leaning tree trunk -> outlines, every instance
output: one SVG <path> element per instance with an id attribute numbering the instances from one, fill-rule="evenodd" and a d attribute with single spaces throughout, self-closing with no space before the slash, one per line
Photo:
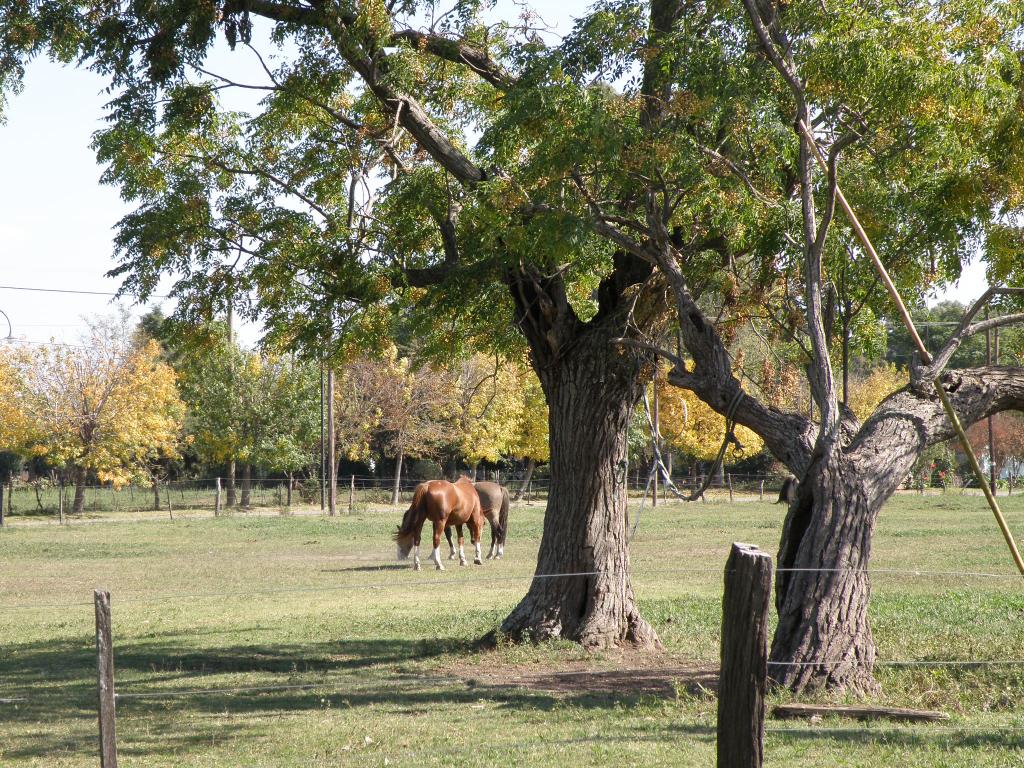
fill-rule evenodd
<path id="1" fill-rule="evenodd" d="M 536 467 L 536 460 L 530 458 L 528 462 L 525 474 L 521 484 L 515 496 L 512 500 L 515 502 L 521 501 L 529 486 L 534 471 Z"/>
<path id="2" fill-rule="evenodd" d="M 816 459 L 800 483 L 784 524 L 776 580 L 776 603 L 779 619 L 770 654 L 769 673 L 775 681 L 795 691 L 822 686 L 871 694 L 879 688 L 872 675 L 876 651 L 868 619 L 870 588 L 868 573 L 872 535 L 879 508 L 885 499 L 873 494 L 853 461 L 837 450 L 828 460 Z"/>
<path id="3" fill-rule="evenodd" d="M 592 329 L 578 335 L 553 365 L 537 366 L 549 407 L 551 483 L 534 581 L 525 597 L 502 624 L 501 631 L 512 638 L 544 639 L 557 637 L 577 641 L 588 647 L 603 647 L 626 642 L 642 646 L 659 644 L 655 631 L 638 612 L 632 587 L 626 525 L 627 431 L 633 409 L 641 395 L 642 356 L 615 346 L 611 330 Z"/>
<path id="4" fill-rule="evenodd" d="M 81 514 L 84 510 L 86 489 L 87 471 L 81 467 L 75 467 L 73 475 L 75 486 L 75 494 L 72 508 L 72 512 L 76 514 Z"/>

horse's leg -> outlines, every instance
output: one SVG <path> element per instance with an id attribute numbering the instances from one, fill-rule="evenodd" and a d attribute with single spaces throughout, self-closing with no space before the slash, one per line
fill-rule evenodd
<path id="1" fill-rule="evenodd" d="M 422 526 L 416 533 L 414 540 L 413 552 L 414 558 L 414 570 L 419 571 L 421 568 L 421 564 L 419 554 L 419 550 Z"/>
<path id="2" fill-rule="evenodd" d="M 464 550 L 464 537 L 463 524 L 457 524 L 456 528 L 458 533 L 459 555 L 460 566 L 466 566 L 466 558 Z"/>
<path id="3" fill-rule="evenodd" d="M 474 564 L 479 565 L 483 564 L 481 548 L 481 543 L 482 525 L 483 519 L 482 515 L 478 514 L 471 517 L 468 522 L 469 527 L 472 540 L 475 546 L 475 551 Z"/>
<path id="4" fill-rule="evenodd" d="M 437 570 L 445 570 L 440 558 L 440 540 L 445 526 L 443 520 L 439 519 L 433 521 L 433 526 L 434 530 L 433 537 L 433 551 L 430 558 L 434 561 Z"/>
<path id="5" fill-rule="evenodd" d="M 487 559 L 491 559 L 495 557 L 497 553 L 497 547 L 496 522 L 493 518 L 495 514 L 492 510 L 488 519 L 490 526 L 491 539 L 489 551 L 487 555 Z"/>
<path id="6" fill-rule="evenodd" d="M 454 559 L 456 555 L 456 551 L 453 543 L 453 539 L 451 529 L 451 525 L 445 527 L 444 532 L 450 551 L 449 557 L 448 558 L 449 560 Z"/>

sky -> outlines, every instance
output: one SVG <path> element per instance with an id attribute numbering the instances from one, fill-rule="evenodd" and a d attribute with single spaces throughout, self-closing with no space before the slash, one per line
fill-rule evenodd
<path id="1" fill-rule="evenodd" d="M 0 124 L 0 308 L 10 320 L 10 332 L 19 343 L 77 343 L 85 329 L 82 317 L 115 313 L 112 294 L 118 289 L 118 281 L 104 276 L 114 265 L 114 226 L 129 209 L 114 188 L 99 184 L 101 170 L 89 145 L 94 132 L 103 127 L 104 80 L 89 72 L 37 59 L 28 66 L 23 92 L 10 96 L 5 124 Z M 252 54 L 240 48 L 232 54 L 223 43 L 214 53 L 213 70 L 251 83 L 262 75 Z M 960 282 L 942 296 L 967 302 L 981 293 L 986 285 L 983 270 L 973 264 Z M 545 22 L 563 35 L 571 26 L 571 12 L 579 13 L 584 3 L 575 1 L 539 8 Z M 257 326 L 241 325 L 238 339 L 247 346 L 256 343 L 260 332 Z M 97 294 L 28 291 L 15 288 L 44 288 L 53 291 L 91 291 Z M 136 317 L 150 307 L 131 306 L 130 301 L 123 304 Z M 0 314 L 0 340 L 8 335 L 8 327 Z M 152 302 L 161 305 L 167 313 L 173 308 L 167 300 Z M 510 19 L 518 12 L 511 4 L 505 10 Z"/>

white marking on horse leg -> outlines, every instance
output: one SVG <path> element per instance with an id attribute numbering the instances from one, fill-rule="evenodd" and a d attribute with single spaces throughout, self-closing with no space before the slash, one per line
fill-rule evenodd
<path id="1" fill-rule="evenodd" d="M 503 557 L 504 549 L 504 545 L 499 543 L 496 557 L 499 559 Z"/>
<path id="2" fill-rule="evenodd" d="M 479 539 L 475 544 L 475 556 L 474 563 L 478 565 L 482 565 L 483 563 L 481 555 L 481 545 Z"/>
<path id="3" fill-rule="evenodd" d="M 454 543 L 449 543 L 450 551 L 448 559 L 451 560 L 455 558 L 457 553 Z"/>
<path id="4" fill-rule="evenodd" d="M 495 557 L 496 551 L 496 543 L 492 541 L 489 551 L 487 555 L 487 559 L 491 559 Z"/>
<path id="5" fill-rule="evenodd" d="M 467 561 L 463 545 L 460 544 L 459 551 L 459 556 L 460 566 L 465 566 Z"/>
<path id="6" fill-rule="evenodd" d="M 421 565 L 419 553 L 419 546 L 415 545 L 413 549 L 414 559 L 414 570 L 421 570 Z"/>
<path id="7" fill-rule="evenodd" d="M 441 560 L 440 553 L 440 547 L 435 547 L 432 552 L 430 559 L 434 561 L 437 570 L 445 570 Z"/>

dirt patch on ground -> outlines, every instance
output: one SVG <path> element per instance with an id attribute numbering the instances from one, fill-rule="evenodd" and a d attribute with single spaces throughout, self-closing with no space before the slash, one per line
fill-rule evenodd
<path id="1" fill-rule="evenodd" d="M 565 662 L 549 665 L 533 663 L 522 665 L 481 664 L 473 669 L 452 670 L 465 679 L 468 686 L 487 689 L 523 688 L 540 692 L 569 695 L 589 694 L 635 696 L 646 695 L 675 699 L 681 690 L 696 694 L 716 691 L 718 683 L 718 667 L 676 659 L 661 653 L 625 653 L 611 657 L 604 655 L 600 659 Z"/>

